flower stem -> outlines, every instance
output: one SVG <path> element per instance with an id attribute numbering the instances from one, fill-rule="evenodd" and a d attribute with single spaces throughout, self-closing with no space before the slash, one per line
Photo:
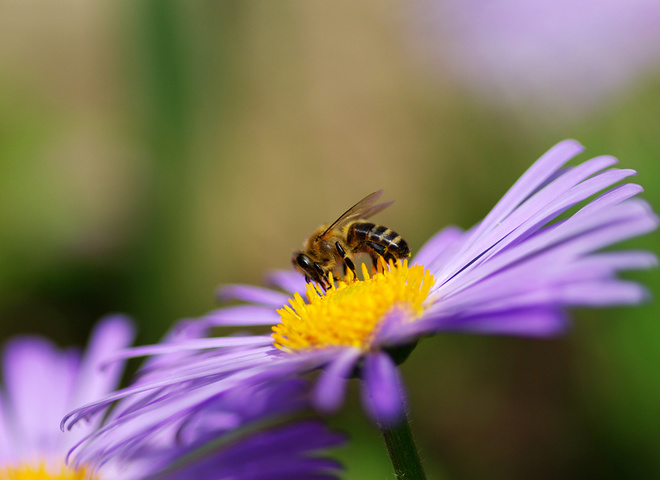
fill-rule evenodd
<path id="1" fill-rule="evenodd" d="M 414 480 L 425 480 L 426 478 L 420 460 L 409 423 L 407 416 L 403 421 L 396 425 L 388 425 L 382 422 L 378 422 L 386 444 L 387 449 L 395 471 L 395 475 L 397 479 Z"/>

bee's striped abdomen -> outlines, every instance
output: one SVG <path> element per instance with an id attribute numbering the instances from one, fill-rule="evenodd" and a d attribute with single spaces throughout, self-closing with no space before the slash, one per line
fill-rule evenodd
<path id="1" fill-rule="evenodd" d="M 405 240 L 396 232 L 384 226 L 368 222 L 363 222 L 359 221 L 350 225 L 347 234 L 347 244 L 352 251 L 356 253 L 360 252 L 375 253 L 384 257 L 393 256 L 397 258 L 406 258 L 410 256 L 410 250 Z"/>

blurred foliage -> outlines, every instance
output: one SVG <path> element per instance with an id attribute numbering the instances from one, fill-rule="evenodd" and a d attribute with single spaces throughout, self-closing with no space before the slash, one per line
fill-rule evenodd
<path id="1" fill-rule="evenodd" d="M 268 269 L 288 267 L 290 253 L 315 226 L 334 217 L 365 194 L 381 188 L 397 202 L 378 219 L 404 233 L 414 250 L 447 223 L 467 228 L 481 219 L 528 165 L 558 140 L 572 136 L 587 146 L 587 155 L 614 154 L 625 167 L 636 168 L 650 204 L 660 206 L 660 78 L 646 77 L 591 111 L 555 117 L 507 103 L 484 102 L 441 75 L 432 76 L 417 64 L 406 39 L 411 13 L 402 2 L 182 2 L 150 0 L 137 2 L 35 2 L 0 5 L 0 269 L 0 336 L 40 332 L 64 344 L 83 344 L 92 324 L 104 314 L 120 310 L 133 316 L 140 327 L 140 342 L 156 341 L 177 318 L 198 316 L 215 307 L 214 288 L 228 282 L 259 283 Z M 660 464 L 656 446 L 660 441 L 660 330 L 657 301 L 640 308 L 578 313 L 574 333 L 564 338 L 541 341 L 453 336 L 425 340 L 403 367 L 419 446 L 431 478 L 613 478 L 659 478 Z M 383 445 L 352 399 L 351 407 L 331 421 L 356 439 L 339 454 L 348 467 L 346 479 L 393 478 Z M 634 274 L 658 298 L 660 290 L 658 271 Z M 631 247 L 658 250 L 658 233 L 628 243 Z"/>

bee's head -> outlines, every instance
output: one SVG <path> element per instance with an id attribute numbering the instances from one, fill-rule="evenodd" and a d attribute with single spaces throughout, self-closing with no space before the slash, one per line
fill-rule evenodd
<path id="1" fill-rule="evenodd" d="M 299 271 L 304 274 L 307 282 L 313 281 L 322 286 L 325 290 L 328 285 L 323 268 L 308 255 L 299 251 L 293 252 L 292 261 L 292 265 Z"/>
<path id="2" fill-rule="evenodd" d="M 295 268 L 308 277 L 313 278 L 317 272 L 316 271 L 313 260 L 306 254 L 299 251 L 293 252 L 292 260 L 292 264 Z"/>

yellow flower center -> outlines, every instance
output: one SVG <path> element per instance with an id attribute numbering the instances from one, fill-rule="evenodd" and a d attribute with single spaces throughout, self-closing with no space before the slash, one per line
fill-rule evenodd
<path id="1" fill-rule="evenodd" d="M 338 346 L 348 346 L 355 347 L 368 351 L 381 322 L 394 307 L 404 309 L 409 313 L 411 322 L 417 319 L 422 313 L 434 279 L 429 270 L 420 265 L 408 267 L 407 259 L 388 266 L 380 259 L 376 271 L 370 274 L 366 265 L 362 265 L 363 280 L 355 279 L 350 270 L 343 280 L 336 281 L 330 276 L 331 289 L 324 293 L 319 291 L 317 286 L 308 283 L 306 290 L 307 303 L 297 292 L 289 304 L 278 310 L 282 321 L 273 328 L 274 346 L 289 352 Z"/>
<path id="2" fill-rule="evenodd" d="M 98 477 L 87 472 L 84 467 L 76 469 L 63 465 L 58 469 L 49 468 L 43 461 L 37 465 L 24 464 L 13 467 L 0 467 L 0 480 L 98 480 Z"/>

